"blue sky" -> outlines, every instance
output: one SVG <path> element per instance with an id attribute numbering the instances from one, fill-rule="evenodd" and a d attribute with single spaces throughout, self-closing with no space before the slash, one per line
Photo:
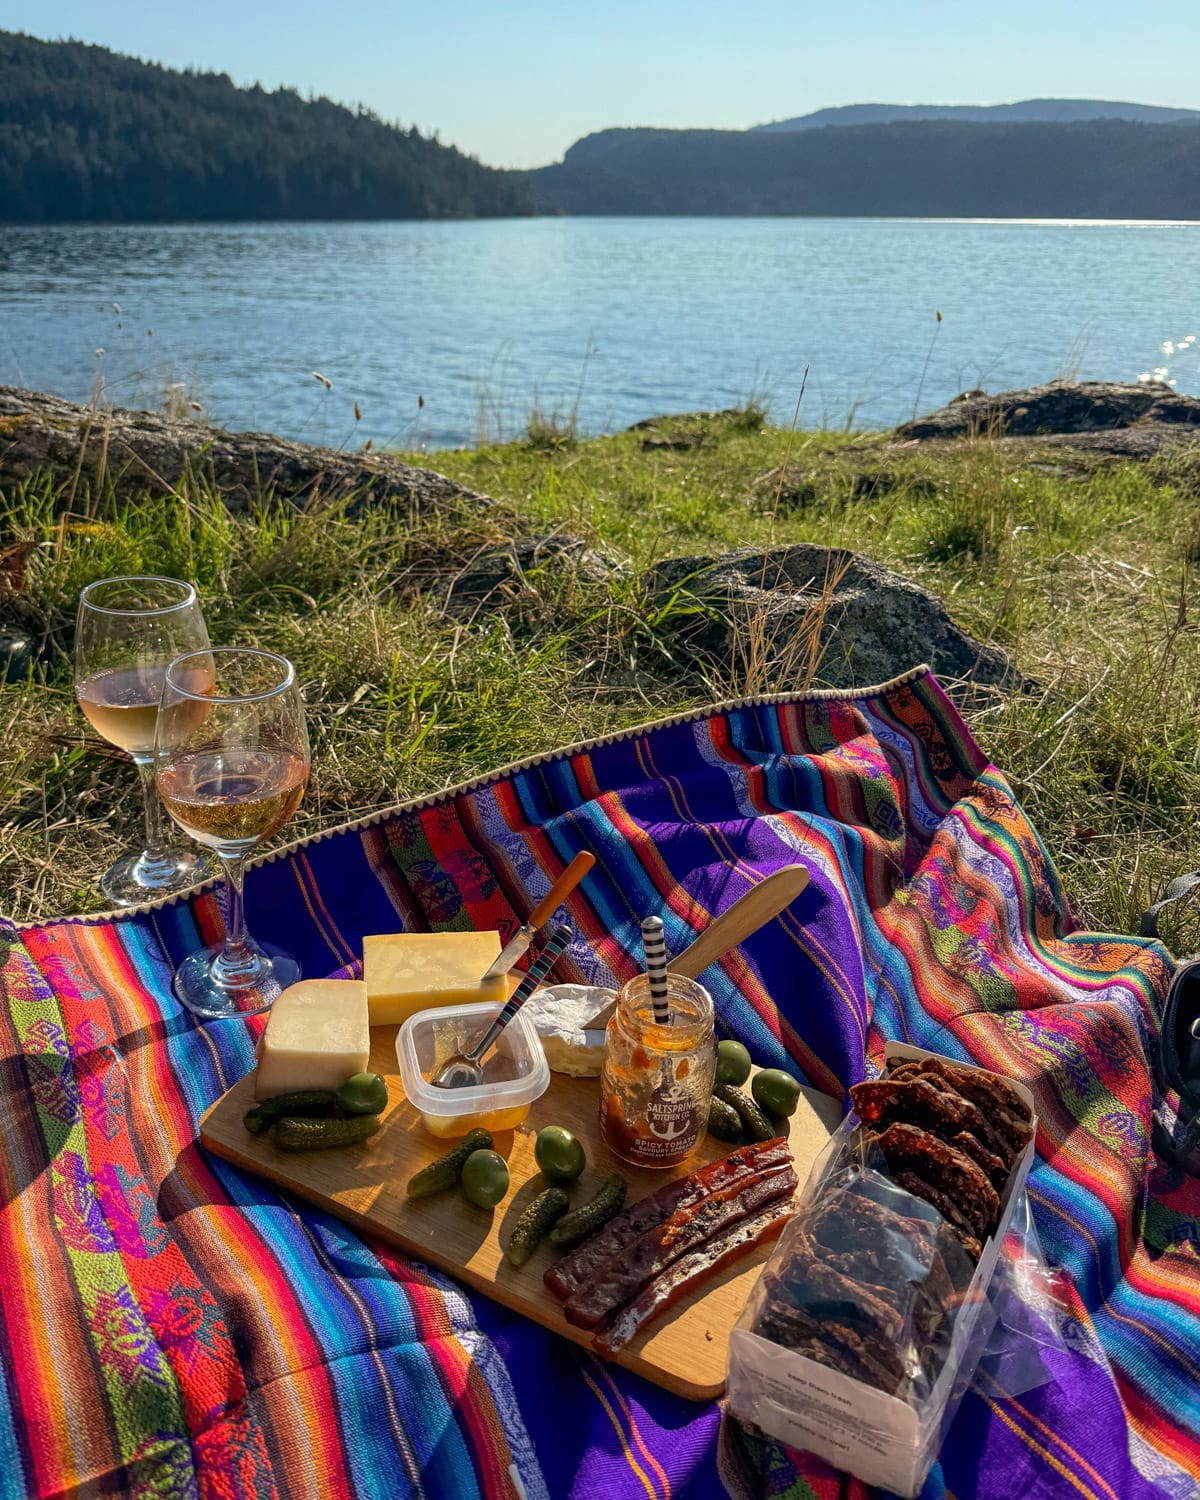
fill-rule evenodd
<path id="1" fill-rule="evenodd" d="M 189 65 L 227 72 L 239 83 L 288 84 L 348 102 L 363 101 L 388 118 L 414 124 L 496 165 L 535 166 L 558 158 L 572 141 L 593 130 L 623 124 L 738 128 L 845 102 L 993 103 L 1038 96 L 1100 97 L 1200 108 L 1200 29 L 1185 19 L 1194 0 L 1037 0 L 1009 0 L 1003 5 L 931 0 L 635 0 L 450 0 L 202 0 L 184 5 L 152 0 L 0 0 L 0 27 L 46 37 L 73 36 L 174 66 Z"/>

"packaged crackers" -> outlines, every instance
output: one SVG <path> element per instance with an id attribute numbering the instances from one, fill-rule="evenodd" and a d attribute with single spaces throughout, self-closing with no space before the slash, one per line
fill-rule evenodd
<path id="1" fill-rule="evenodd" d="M 851 1088 L 854 1110 L 815 1165 L 804 1192 L 731 1337 L 728 1389 L 730 1414 L 794 1447 L 809 1450 L 864 1480 L 909 1497 L 917 1494 L 994 1326 L 987 1293 L 1033 1157 L 1036 1120 L 1028 1090 L 1013 1081 L 913 1047 L 890 1043 L 883 1077 Z"/>

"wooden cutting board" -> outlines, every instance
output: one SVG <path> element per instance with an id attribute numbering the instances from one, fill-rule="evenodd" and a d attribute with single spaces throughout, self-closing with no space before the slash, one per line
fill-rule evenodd
<path id="1" fill-rule="evenodd" d="M 536 1134 L 544 1125 L 557 1124 L 572 1130 L 585 1146 L 589 1165 L 572 1194 L 573 1207 L 588 1200 L 604 1178 L 619 1170 L 628 1183 L 628 1204 L 732 1149 L 708 1136 L 685 1167 L 657 1172 L 629 1167 L 612 1157 L 601 1139 L 597 1120 L 599 1081 L 552 1074 L 552 1084 L 517 1131 L 497 1134 L 494 1147 L 507 1159 L 511 1181 L 508 1196 L 491 1213 L 471 1207 L 456 1190 L 415 1203 L 405 1196 L 405 1185 L 414 1173 L 455 1144 L 428 1136 L 415 1109 L 405 1101 L 398 1074 L 394 1026 L 372 1029 L 371 1067 L 388 1082 L 389 1100 L 381 1130 L 362 1146 L 306 1154 L 278 1152 L 268 1140 L 248 1134 L 241 1119 L 253 1103 L 253 1077 L 249 1074 L 213 1105 L 200 1122 L 201 1141 L 209 1150 L 338 1216 L 362 1231 L 452 1274 L 458 1280 L 569 1339 L 590 1348 L 592 1336 L 567 1324 L 558 1301 L 543 1287 L 543 1273 L 557 1253 L 543 1244 L 519 1271 L 507 1264 L 501 1251 L 523 1209 L 547 1184 L 532 1158 Z M 769 1240 L 705 1281 L 655 1320 L 617 1354 L 615 1361 L 686 1398 L 709 1401 L 724 1390 L 728 1336 L 771 1249 Z M 840 1118 L 840 1107 L 829 1097 L 806 1089 L 791 1123 L 791 1145 L 800 1184 Z"/>

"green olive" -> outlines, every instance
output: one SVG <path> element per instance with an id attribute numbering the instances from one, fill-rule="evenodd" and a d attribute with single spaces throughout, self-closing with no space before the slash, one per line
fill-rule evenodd
<path id="1" fill-rule="evenodd" d="M 505 1161 L 496 1151 L 480 1149 L 470 1153 L 463 1166 L 460 1181 L 462 1192 L 468 1201 L 478 1207 L 485 1209 L 494 1208 L 505 1196 L 509 1187 L 509 1172 Z"/>
<path id="2" fill-rule="evenodd" d="M 717 1051 L 716 1084 L 728 1084 L 740 1087 L 749 1076 L 751 1068 L 750 1054 L 744 1045 L 734 1040 L 727 1039 L 720 1042 Z"/>
<path id="3" fill-rule="evenodd" d="M 766 1069 L 756 1074 L 750 1087 L 754 1100 L 767 1115 L 776 1120 L 790 1117 L 795 1111 L 800 1097 L 801 1087 L 797 1080 L 785 1071 L 777 1069 Z"/>
<path id="4" fill-rule="evenodd" d="M 335 1092 L 338 1104 L 350 1115 L 381 1113 L 387 1106 L 387 1089 L 383 1079 L 379 1075 L 367 1072 L 360 1072 L 345 1080 Z"/>
<path id="5" fill-rule="evenodd" d="M 581 1175 L 586 1165 L 586 1158 L 583 1146 L 569 1130 L 558 1126 L 547 1126 L 539 1132 L 535 1145 L 535 1160 L 541 1171 L 554 1182 L 563 1183 L 572 1182 Z"/>

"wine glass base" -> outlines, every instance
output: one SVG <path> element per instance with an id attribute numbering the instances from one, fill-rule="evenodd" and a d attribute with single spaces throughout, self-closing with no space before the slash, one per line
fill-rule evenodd
<path id="1" fill-rule="evenodd" d="M 207 860 L 199 853 L 185 849 L 169 849 L 154 857 L 143 850 L 122 857 L 107 870 L 99 882 L 101 892 L 114 907 L 138 906 L 191 888 L 211 877 L 211 870 Z"/>
<path id="2" fill-rule="evenodd" d="M 214 962 L 223 952 L 221 945 L 212 946 L 189 955 L 177 968 L 172 985 L 175 996 L 186 1009 L 206 1019 L 255 1016 L 269 1010 L 280 992 L 301 978 L 300 962 L 290 954 L 274 945 L 251 942 L 248 947 L 257 960 L 255 977 L 251 983 L 236 984 L 224 983 L 214 973 Z"/>

